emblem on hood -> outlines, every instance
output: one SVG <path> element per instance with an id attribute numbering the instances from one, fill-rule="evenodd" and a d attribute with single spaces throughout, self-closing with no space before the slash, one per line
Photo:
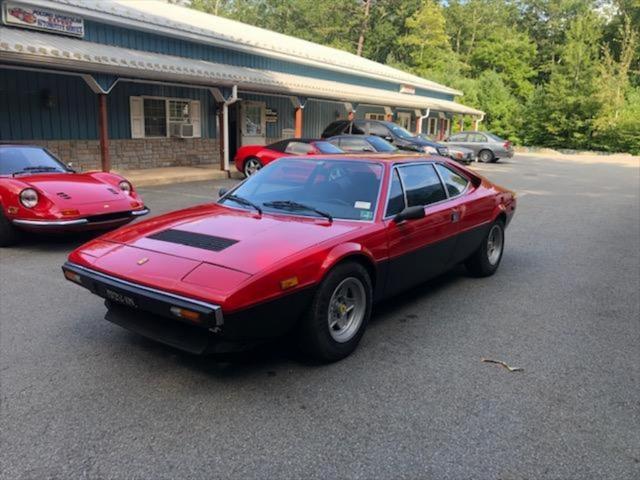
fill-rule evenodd
<path id="1" fill-rule="evenodd" d="M 145 257 L 138 260 L 137 263 L 139 266 L 143 265 L 149 261 L 149 258 Z"/>

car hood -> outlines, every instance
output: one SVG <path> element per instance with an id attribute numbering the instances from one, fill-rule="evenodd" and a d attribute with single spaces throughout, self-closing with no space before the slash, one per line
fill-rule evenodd
<path id="1" fill-rule="evenodd" d="M 218 266 L 253 275 L 310 247 L 364 227 L 367 223 L 335 221 L 331 223 L 324 219 L 284 215 L 265 214 L 261 216 L 252 212 L 213 204 L 194 208 L 161 216 L 109 234 L 102 239 L 147 251 L 161 253 Z"/>
<path id="2" fill-rule="evenodd" d="M 107 184 L 93 177 L 89 174 L 85 174 L 62 173 L 60 174 L 47 174 L 23 176 L 19 177 L 21 181 L 35 188 L 44 194 L 51 200 L 60 205 L 71 204 L 77 205 L 88 203 L 113 201 L 127 199 L 122 191 L 116 186 Z"/>

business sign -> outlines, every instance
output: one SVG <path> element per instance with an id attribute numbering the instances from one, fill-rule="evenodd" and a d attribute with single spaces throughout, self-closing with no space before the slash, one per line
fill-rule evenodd
<path id="1" fill-rule="evenodd" d="M 277 123 L 278 119 L 278 114 L 277 110 L 274 110 L 270 108 L 266 108 L 266 123 Z"/>
<path id="2" fill-rule="evenodd" d="M 3 24 L 38 30 L 39 30 L 80 37 L 84 37 L 84 22 L 82 18 L 58 13 L 37 7 L 27 6 L 22 4 L 10 2 L 6 2 L 3 6 L 2 16 Z"/>
<path id="3" fill-rule="evenodd" d="M 415 89 L 413 86 L 402 84 L 400 87 L 400 93 L 411 94 L 415 94 Z"/>

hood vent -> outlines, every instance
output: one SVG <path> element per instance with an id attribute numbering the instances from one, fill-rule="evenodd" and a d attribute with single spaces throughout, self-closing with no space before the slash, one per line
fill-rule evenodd
<path id="1" fill-rule="evenodd" d="M 56 195 L 61 198 L 67 200 L 71 200 L 69 199 L 73 198 L 64 192 L 57 192 Z"/>
<path id="2" fill-rule="evenodd" d="M 173 229 L 169 229 L 157 233 L 146 238 L 172 243 L 179 244 L 196 248 L 218 252 L 223 250 L 237 243 L 237 240 L 210 235 L 179 230 Z"/>
<path id="3" fill-rule="evenodd" d="M 115 195 L 119 195 L 120 192 L 114 188 L 110 187 L 106 188 L 112 193 Z"/>

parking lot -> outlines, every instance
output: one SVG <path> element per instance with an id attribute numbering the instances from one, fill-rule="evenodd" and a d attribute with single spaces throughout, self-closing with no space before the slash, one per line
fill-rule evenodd
<path id="1" fill-rule="evenodd" d="M 64 280 L 60 268 L 70 250 L 90 237 L 54 239 L 34 238 L 15 248 L 0 250 L 0 300 L 1 478 L 428 478 L 475 479 L 594 478 L 627 479 L 640 478 L 640 171 L 637 159 L 608 157 L 575 158 L 522 155 L 501 163 L 475 166 L 483 175 L 518 192 L 518 211 L 507 232 L 507 247 L 498 274 L 486 279 L 469 278 L 462 268 L 378 306 L 367 332 L 355 355 L 328 367 L 311 364 L 282 342 L 229 358 L 195 358 L 139 337 L 103 320 L 105 309 L 100 299 Z M 219 187 L 233 185 L 229 182 L 180 184 L 140 189 L 153 214 L 213 200 Z M 511 373 L 497 365 L 480 362 L 482 357 L 506 361 L 525 370 Z"/>

